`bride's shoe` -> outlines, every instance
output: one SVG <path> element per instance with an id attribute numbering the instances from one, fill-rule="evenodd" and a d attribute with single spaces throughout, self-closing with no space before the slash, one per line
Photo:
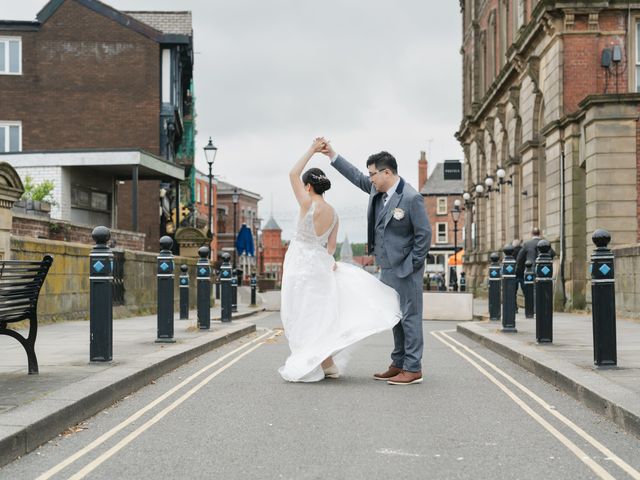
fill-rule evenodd
<path id="1" fill-rule="evenodd" d="M 325 378 L 338 379 L 340 376 L 339 371 L 336 365 L 332 365 L 332 366 L 324 368 L 323 366 L 323 369 L 325 377 Z"/>

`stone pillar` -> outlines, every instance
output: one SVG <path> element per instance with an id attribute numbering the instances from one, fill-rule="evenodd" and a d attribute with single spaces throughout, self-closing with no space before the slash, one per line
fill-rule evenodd
<path id="1" fill-rule="evenodd" d="M 5 162 L 0 162 L 0 259 L 11 259 L 11 246 L 10 241 L 13 216 L 11 210 L 14 204 L 23 194 L 24 188 L 19 176 L 13 167 L 9 164 Z"/>

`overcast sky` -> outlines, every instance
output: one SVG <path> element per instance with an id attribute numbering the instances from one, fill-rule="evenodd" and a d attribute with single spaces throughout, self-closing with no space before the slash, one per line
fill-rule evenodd
<path id="1" fill-rule="evenodd" d="M 198 168 L 207 170 L 201 150 L 211 135 L 219 150 L 213 172 L 224 180 L 263 195 L 259 213 L 266 221 L 272 212 L 283 230 L 283 238 L 290 238 L 294 228 L 297 206 L 288 184 L 288 171 L 316 135 L 328 136 L 337 151 L 364 170 L 367 156 L 384 149 L 397 156 L 400 173 L 410 184 L 417 185 L 417 162 L 421 149 L 430 153 L 430 168 L 447 158 L 462 158 L 462 151 L 453 136 L 461 119 L 460 13 L 458 1 L 393 0 L 326 0 L 319 2 L 292 0 L 104 0 L 119 10 L 192 10 L 194 25 Z M 325 196 L 341 215 L 341 241 L 347 233 L 351 241 L 365 241 L 367 196 L 341 178 L 324 157 L 318 154 L 309 165 L 324 168 L 334 186 Z M 46 0 L 2 1 L 1 19 L 33 20 Z"/>

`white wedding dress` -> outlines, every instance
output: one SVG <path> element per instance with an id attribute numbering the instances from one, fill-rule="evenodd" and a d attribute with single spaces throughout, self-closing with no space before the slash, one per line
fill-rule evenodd
<path id="1" fill-rule="evenodd" d="M 297 230 L 285 256 L 281 296 L 281 316 L 291 353 L 279 372 L 285 380 L 295 382 L 310 382 L 322 380 L 325 376 L 320 363 L 332 355 L 339 370 L 343 373 L 347 358 L 346 348 L 370 335 L 391 329 L 401 318 L 399 297 L 396 291 L 359 267 L 339 262 L 333 271 L 334 259 L 327 251 L 327 240 L 338 222 L 336 213 L 331 227 L 321 235 L 316 235 L 313 220 L 315 202 L 306 213 L 299 218 Z"/>

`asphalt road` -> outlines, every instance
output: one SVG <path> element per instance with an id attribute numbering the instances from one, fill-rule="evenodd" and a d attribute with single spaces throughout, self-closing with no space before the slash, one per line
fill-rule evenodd
<path id="1" fill-rule="evenodd" d="M 392 342 L 390 332 L 367 339 L 354 351 L 349 371 L 341 379 L 309 384 L 288 384 L 276 372 L 288 354 L 286 339 L 280 334 L 278 314 L 261 317 L 257 334 L 211 352 L 178 369 L 28 455 L 0 469 L 0 479 L 274 479 L 543 479 L 640 478 L 640 441 L 517 366 L 456 333 L 454 322 L 425 322 L 424 384 L 394 387 L 371 379 L 372 372 L 386 368 Z"/>

